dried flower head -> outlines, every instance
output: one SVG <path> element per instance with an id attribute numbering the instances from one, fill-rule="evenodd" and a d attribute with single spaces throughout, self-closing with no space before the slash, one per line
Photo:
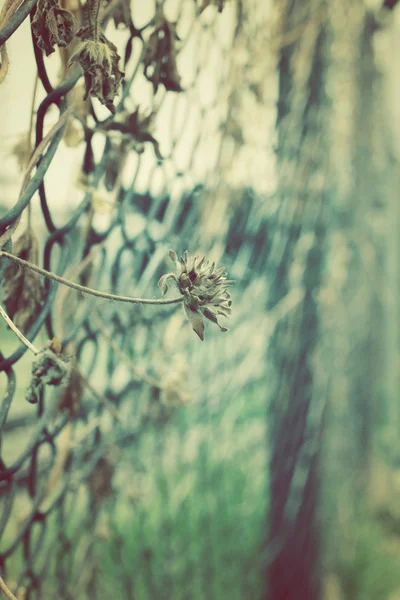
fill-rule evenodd
<path id="1" fill-rule="evenodd" d="M 54 46 L 65 47 L 71 42 L 75 34 L 76 28 L 76 23 L 75 18 L 71 12 L 60 7 L 58 0 L 38 0 L 35 15 L 32 21 L 32 29 L 34 34 L 37 39 L 38 46 L 45 52 L 47 56 L 54 52 Z"/>
<path id="2" fill-rule="evenodd" d="M 163 158 L 160 151 L 159 143 L 152 134 L 154 127 L 154 122 L 155 114 L 151 112 L 146 114 L 139 110 L 139 106 L 134 112 L 126 116 L 124 120 L 119 122 L 114 120 L 105 123 L 102 128 L 107 131 L 118 131 L 125 135 L 129 135 L 138 144 L 137 151 L 143 143 L 149 142 L 153 145 L 155 153 L 158 159 L 162 160 Z"/>
<path id="3" fill-rule="evenodd" d="M 70 59 L 69 65 L 78 62 L 83 69 L 85 81 L 85 90 L 84 101 L 90 95 L 97 97 L 114 115 L 116 110 L 113 104 L 115 98 L 118 93 L 120 85 L 125 74 L 120 71 L 118 66 L 120 58 L 117 52 L 117 48 L 102 34 L 99 35 L 99 40 L 90 39 L 90 29 L 86 27 L 78 31 L 76 35 L 82 39 L 75 52 Z"/>
<path id="4" fill-rule="evenodd" d="M 217 325 L 223 333 L 228 330 L 218 323 L 218 316 L 228 317 L 231 312 L 231 300 L 228 287 L 234 282 L 226 279 L 224 266 L 216 270 L 215 263 L 210 264 L 205 258 L 189 257 L 187 251 L 180 260 L 174 251 L 170 250 L 169 255 L 171 259 L 176 265 L 178 274 L 168 273 L 160 278 L 159 285 L 164 296 L 168 289 L 167 281 L 170 277 L 175 281 L 183 297 L 185 312 L 194 330 L 203 342 L 204 338 L 204 316 Z"/>
<path id="5" fill-rule="evenodd" d="M 156 93 L 160 84 L 163 84 L 166 90 L 178 92 L 182 91 L 180 80 L 180 76 L 177 69 L 176 58 L 176 42 L 180 40 L 176 32 L 176 25 L 168 21 L 161 12 L 157 20 L 155 29 L 149 38 L 144 57 L 144 75 L 153 85 L 154 92 Z"/>

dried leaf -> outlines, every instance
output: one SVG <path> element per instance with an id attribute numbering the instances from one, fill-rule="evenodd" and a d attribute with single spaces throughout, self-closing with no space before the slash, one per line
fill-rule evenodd
<path id="1" fill-rule="evenodd" d="M 5 42 L 4 44 L 0 46 L 0 84 L 3 82 L 8 72 L 9 61 Z"/>
<path id="2" fill-rule="evenodd" d="M 27 132 L 19 136 L 18 140 L 12 148 L 11 153 L 16 159 L 19 166 L 21 170 L 24 170 L 28 164 L 31 153 L 31 149 Z"/>
<path id="3" fill-rule="evenodd" d="M 204 341 L 204 322 L 201 314 L 195 310 L 191 309 L 188 305 L 184 304 L 184 308 L 187 316 L 191 324 L 193 329 L 202 341 Z"/>
<path id="4" fill-rule="evenodd" d="M 158 283 L 161 290 L 163 296 L 167 293 L 168 289 L 167 279 L 172 278 L 176 281 L 176 277 L 173 273 L 169 273 L 165 275 L 164 275 L 160 278 L 159 283 Z"/>
<path id="5" fill-rule="evenodd" d="M 133 139 L 141 144 L 148 142 L 152 143 L 156 155 L 159 160 L 163 160 L 159 147 L 159 143 L 153 136 L 151 132 L 153 127 L 154 114 L 152 113 L 146 116 L 141 115 L 139 108 L 138 108 L 122 122 L 110 121 L 103 125 L 103 129 L 107 131 L 118 131 L 124 134 L 132 136 Z"/>
<path id="6" fill-rule="evenodd" d="M 118 29 L 120 25 L 126 28 L 130 29 L 132 24 L 131 9 L 131 5 L 130 0 L 121 0 L 115 7 L 112 13 L 113 18 L 115 26 Z"/>
<path id="7" fill-rule="evenodd" d="M 45 294 L 40 275 L 15 263 L 10 262 L 5 272 L 3 281 L 4 297 L 4 303 L 8 314 L 18 328 L 24 333 L 28 331 L 37 317 L 40 311 L 44 300 Z M 28 227 L 16 243 L 13 250 L 15 255 L 36 265 L 38 260 L 39 249 L 38 242 L 32 230 Z"/>
<path id="8" fill-rule="evenodd" d="M 81 401 L 83 394 L 83 382 L 77 364 L 74 362 L 71 366 L 70 373 L 65 385 L 61 388 L 60 402 L 59 407 L 61 412 L 65 412 L 72 418 L 76 418 L 79 413 L 81 405 Z"/>
<path id="9" fill-rule="evenodd" d="M 45 52 L 47 56 L 55 51 L 54 46 L 65 47 L 71 42 L 75 34 L 76 28 L 76 23 L 74 15 L 68 10 L 61 8 L 57 0 L 38 0 L 34 17 L 32 21 L 32 30 L 37 40 L 38 46 Z"/>
<path id="10" fill-rule="evenodd" d="M 111 496 L 113 491 L 112 482 L 115 468 L 111 461 L 106 457 L 103 456 L 99 458 L 94 469 L 87 479 L 88 487 L 95 501 L 99 502 Z"/>
<path id="11" fill-rule="evenodd" d="M 101 33 L 98 41 L 90 39 L 90 31 L 88 27 L 84 27 L 79 30 L 76 35 L 82 39 L 75 52 L 72 56 L 69 62 L 69 66 L 74 63 L 79 63 L 83 70 L 85 82 L 85 91 L 84 100 L 90 95 L 97 97 L 101 103 L 107 107 L 113 115 L 116 111 L 113 103 L 115 98 L 118 93 L 124 74 L 118 67 L 120 58 L 117 52 L 117 48 Z"/>
<path id="12" fill-rule="evenodd" d="M 177 53 L 176 48 L 176 42 L 180 40 L 176 33 L 176 24 L 169 22 L 161 12 L 157 19 L 156 26 L 148 41 L 143 61 L 144 65 L 144 75 L 153 85 L 154 92 L 156 93 L 160 84 L 164 85 L 165 89 L 169 91 L 181 92 L 183 89 L 180 82 L 181 79 L 177 69 L 176 58 Z"/>
<path id="13" fill-rule="evenodd" d="M 200 13 L 202 13 L 208 6 L 213 5 L 217 7 L 218 11 L 218 12 L 222 12 L 225 5 L 225 0 L 203 0 L 202 4 L 200 8 Z"/>

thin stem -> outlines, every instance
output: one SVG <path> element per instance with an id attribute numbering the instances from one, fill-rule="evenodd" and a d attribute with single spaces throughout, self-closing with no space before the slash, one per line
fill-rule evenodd
<path id="1" fill-rule="evenodd" d="M 88 16 L 89 26 L 91 38 L 95 41 L 99 41 L 100 31 L 100 0 L 88 0 L 87 4 L 88 8 Z"/>
<path id="2" fill-rule="evenodd" d="M 17 600 L 17 598 L 15 596 L 9 589 L 1 576 L 0 577 L 0 589 L 4 592 L 5 596 L 11 600 Z"/>
<path id="3" fill-rule="evenodd" d="M 0 314 L 4 320 L 10 328 L 22 342 L 26 345 L 28 349 L 32 351 L 35 355 L 39 353 L 39 351 L 22 333 L 13 322 L 1 305 L 0 306 Z"/>
<path id="4" fill-rule="evenodd" d="M 183 298 L 182 296 L 170 299 L 147 299 L 135 298 L 127 296 L 122 296 L 114 294 L 103 292 L 89 288 L 66 279 L 39 267 L 14 255 L 4 251 L 0 251 L 0 255 L 13 261 L 42 275 L 47 278 L 82 292 L 98 297 L 110 300 L 135 304 L 156 305 L 169 305 L 183 302 Z"/>

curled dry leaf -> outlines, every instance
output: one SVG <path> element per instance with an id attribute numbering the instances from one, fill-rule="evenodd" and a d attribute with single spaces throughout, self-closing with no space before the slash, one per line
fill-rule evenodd
<path id="1" fill-rule="evenodd" d="M 176 32 L 176 24 L 169 22 L 161 12 L 157 19 L 155 29 L 148 41 L 144 56 L 144 75 L 153 85 L 154 92 L 156 93 L 160 84 L 164 85 L 165 89 L 169 91 L 181 92 L 183 89 L 180 84 L 181 79 L 177 69 L 176 56 L 177 56 L 176 45 L 179 38 Z"/>
<path id="2" fill-rule="evenodd" d="M 10 261 L 5 271 L 3 282 L 4 298 L 4 303 L 8 314 L 18 328 L 24 333 L 29 330 L 36 318 L 42 306 L 45 295 L 41 280 L 40 275 L 15 263 Z M 31 229 L 27 228 L 20 238 L 17 241 L 13 249 L 13 253 L 19 257 L 34 264 L 38 264 L 39 247 L 36 237 Z"/>
<path id="3" fill-rule="evenodd" d="M 159 144 L 152 134 L 152 130 L 154 125 L 154 119 L 155 115 L 151 113 L 145 116 L 140 111 L 138 107 L 133 113 L 128 116 L 125 120 L 121 122 L 111 121 L 103 125 L 103 129 L 107 131 L 117 131 L 130 136 L 137 142 L 141 144 L 148 142 L 152 144 L 156 155 L 159 160 L 163 159 L 162 155 L 159 148 Z"/>
<path id="4" fill-rule="evenodd" d="M 58 0 L 38 0 L 34 17 L 32 21 L 32 30 L 37 40 L 38 46 L 45 52 L 47 56 L 55 51 L 54 46 L 65 47 L 71 42 L 75 34 L 76 28 L 76 23 L 74 15 L 70 11 L 60 7 Z"/>
<path id="5" fill-rule="evenodd" d="M 84 101 L 90 95 L 98 98 L 100 102 L 108 108 L 113 115 L 116 111 L 113 103 L 115 98 L 118 93 L 124 74 L 118 67 L 120 58 L 117 52 L 117 48 L 101 33 L 98 40 L 91 39 L 90 27 L 84 27 L 79 30 L 76 35 L 82 40 L 71 57 L 69 62 L 69 66 L 74 63 L 79 63 L 83 70 L 85 82 L 85 90 Z"/>

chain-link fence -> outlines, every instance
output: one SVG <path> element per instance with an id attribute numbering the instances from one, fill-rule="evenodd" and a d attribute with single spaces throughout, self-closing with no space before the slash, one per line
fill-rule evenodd
<path id="1" fill-rule="evenodd" d="M 265 407 L 262 389 L 266 336 L 263 306 L 253 300 L 267 295 L 262 275 L 269 244 L 265 198 L 270 195 L 267 159 L 268 116 L 264 115 L 266 82 L 256 70 L 251 50 L 260 28 L 258 3 L 196 1 L 132 2 L 112 2 L 101 5 L 104 32 L 118 47 L 125 76 L 121 94 L 115 99 L 116 117 L 96 100 L 83 100 L 82 70 L 67 66 L 78 40 L 46 59 L 48 39 L 44 36 L 39 14 L 46 3 L 24 2 L 2 25 L 0 41 L 7 40 L 11 69 L 4 85 L 2 201 L 0 223 L 0 247 L 84 286 L 128 296 L 158 298 L 158 278 L 169 270 L 168 249 L 204 255 L 224 265 L 235 283 L 230 333 L 222 335 L 210 322 L 203 346 L 179 307 L 130 305 L 95 298 L 68 288 L 2 259 L 3 302 L 14 322 L 40 352 L 36 357 L 2 324 L 1 329 L 1 532 L 0 569 L 9 589 L 19 598 L 232 598 L 255 598 L 261 591 L 260 560 L 266 505 Z M 243 101 L 266 128 L 260 133 L 242 110 Z M 79 20 L 86 9 L 69 0 L 61 4 Z M 29 133 L 19 130 L 33 93 Z M 21 190 L 16 189 L 18 163 L 26 174 Z M 10 35 L 29 11 L 33 25 L 32 42 L 28 21 Z"/>
<path id="2" fill-rule="evenodd" d="M 0 587 L 11 598 L 245 599 L 292 600 L 391 600 L 399 587 L 398 530 L 398 282 L 397 121 L 390 123 L 398 87 L 387 49 L 395 3 L 334 0 L 285 0 L 271 5 L 261 0 L 176 0 L 154 1 L 6 0 L 0 14 L 0 117 L 2 161 L 0 171 Z M 171 265 L 184 251 L 224 266 L 231 280 L 232 315 L 223 276 L 205 263 Z M 216 293 L 199 294 L 205 280 Z"/>

